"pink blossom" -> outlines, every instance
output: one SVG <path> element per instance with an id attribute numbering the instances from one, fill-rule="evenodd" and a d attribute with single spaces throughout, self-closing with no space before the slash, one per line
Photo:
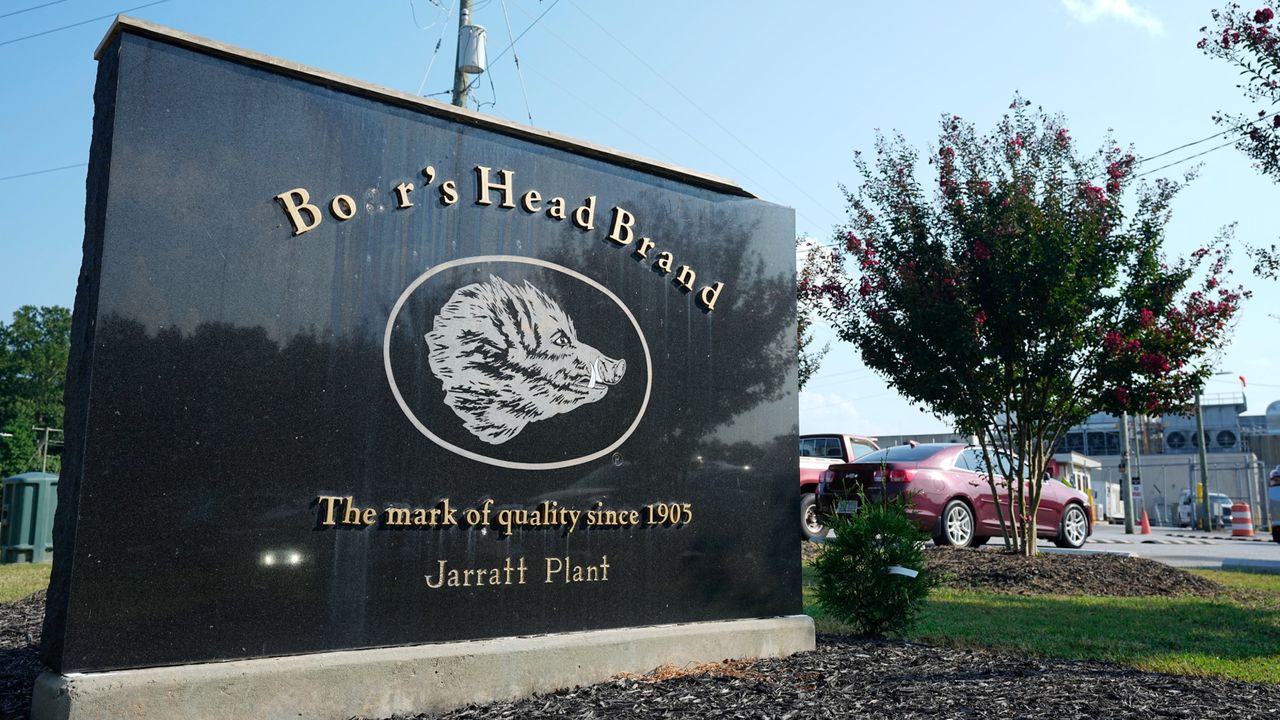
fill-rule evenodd
<path id="1" fill-rule="evenodd" d="M 1117 386 L 1111 392 L 1112 396 L 1116 403 L 1122 406 L 1127 406 L 1129 402 L 1129 393 L 1127 388 L 1122 386 Z"/>
<path id="2" fill-rule="evenodd" d="M 973 247 L 973 254 L 976 259 L 980 261 L 985 261 L 991 258 L 991 250 L 980 240 L 975 240 Z"/>
<path id="3" fill-rule="evenodd" d="M 1149 373 L 1156 374 L 1164 374 L 1169 372 L 1170 368 L 1170 364 L 1166 356 L 1158 353 L 1144 353 L 1139 360 L 1141 366 Z"/>
<path id="4" fill-rule="evenodd" d="M 1103 338 L 1103 346 L 1106 351 L 1110 353 L 1115 353 L 1121 348 L 1124 342 L 1122 337 L 1119 332 L 1113 330 L 1106 333 Z"/>
<path id="5" fill-rule="evenodd" d="M 1155 314 L 1150 310 L 1145 308 L 1140 311 L 1140 325 L 1145 328 L 1151 326 L 1155 321 Z"/>
<path id="6" fill-rule="evenodd" d="M 976 324 L 980 326 L 985 324 L 987 320 L 987 316 L 984 310 L 979 310 L 974 317 Z"/>

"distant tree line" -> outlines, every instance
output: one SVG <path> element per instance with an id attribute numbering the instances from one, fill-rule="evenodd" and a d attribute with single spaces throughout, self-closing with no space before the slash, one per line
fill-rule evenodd
<path id="1" fill-rule="evenodd" d="M 37 307 L 28 305 L 18 308 L 9 324 L 0 322 L 0 478 L 41 468 L 40 444 L 44 435 L 33 428 L 44 427 L 61 428 L 63 421 L 63 396 L 70 341 L 71 310 L 59 306 Z M 60 470 L 59 456 L 50 455 L 47 470 L 56 473 Z"/>

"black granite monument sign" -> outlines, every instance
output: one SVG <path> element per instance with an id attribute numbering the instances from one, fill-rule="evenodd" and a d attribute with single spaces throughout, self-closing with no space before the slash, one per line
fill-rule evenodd
<path id="1" fill-rule="evenodd" d="M 70 673 L 556 632 L 795 614 L 800 608 L 795 522 L 796 424 L 793 211 L 759 201 L 731 183 L 230 49 L 122 22 L 100 48 L 83 262 L 75 306 L 64 467 L 43 653 L 52 669 Z"/>

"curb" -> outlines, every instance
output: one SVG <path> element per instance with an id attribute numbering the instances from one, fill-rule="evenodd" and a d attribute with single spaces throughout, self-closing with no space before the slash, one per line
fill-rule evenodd
<path id="1" fill-rule="evenodd" d="M 1226 558 L 1222 561 L 1221 569 L 1225 571 L 1239 571 L 1270 574 L 1280 574 L 1280 561 L 1261 560 L 1234 558 Z"/>
<path id="2" fill-rule="evenodd" d="M 1117 555 L 1123 557 L 1134 558 L 1138 557 L 1135 553 L 1125 550 L 1095 550 L 1060 548 L 1044 548 L 1038 547 L 1038 552 L 1044 554 L 1079 555 Z"/>

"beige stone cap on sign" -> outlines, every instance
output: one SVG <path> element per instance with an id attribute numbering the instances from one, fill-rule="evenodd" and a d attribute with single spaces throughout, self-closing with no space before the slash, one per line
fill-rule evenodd
<path id="1" fill-rule="evenodd" d="M 129 32 L 208 54 L 267 69 L 319 85 L 410 108 L 465 124 L 597 159 L 724 193 L 750 198 L 756 197 L 731 180 L 619 151 L 615 149 L 566 137 L 433 100 L 240 48 L 131 17 L 119 15 L 93 55 L 96 60 L 119 33 Z"/>
<path id="2" fill-rule="evenodd" d="M 703 622 L 326 653 L 59 676 L 48 672 L 38 678 L 33 695 L 33 720 L 243 720 L 346 720 L 353 717 L 377 718 L 435 712 L 601 682 L 621 673 L 642 674 L 668 664 L 678 667 L 732 659 L 780 657 L 815 649 L 814 622 L 805 615 L 772 618 Z"/>

